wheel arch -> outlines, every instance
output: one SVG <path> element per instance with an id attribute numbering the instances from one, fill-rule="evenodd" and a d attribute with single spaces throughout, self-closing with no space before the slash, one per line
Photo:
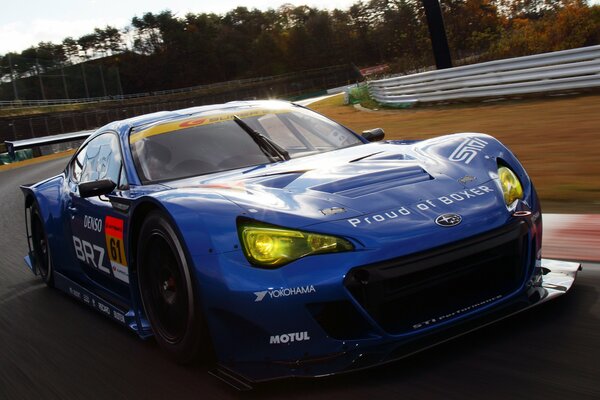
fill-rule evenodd
<path id="1" fill-rule="evenodd" d="M 146 216 L 153 211 L 159 210 L 165 212 L 157 203 L 147 200 L 140 203 L 139 202 L 133 210 L 129 220 L 128 237 L 128 246 L 130 266 L 132 272 L 137 272 L 137 260 L 138 240 L 141 229 Z"/>
<path id="2" fill-rule="evenodd" d="M 24 193 L 25 201 L 25 207 L 26 209 L 31 207 L 33 204 L 35 200 L 35 197 L 32 191 L 27 191 Z"/>
<path id="3" fill-rule="evenodd" d="M 37 200 L 37 196 L 34 188 L 31 187 L 31 185 L 24 185 L 20 187 L 20 188 L 23 193 L 24 197 L 24 205 L 25 211 L 30 208 L 35 204 L 43 215 L 43 211 L 42 211 L 38 201 Z"/>
<path id="4" fill-rule="evenodd" d="M 198 273 L 195 267 L 194 260 L 190 251 L 189 244 L 184 235 L 179 224 L 185 217 L 180 215 L 167 204 L 163 204 L 158 200 L 151 197 L 142 200 L 136 204 L 131 213 L 130 221 L 128 231 L 129 241 L 128 246 L 130 257 L 129 257 L 131 273 L 135 275 L 135 284 L 131 288 L 139 308 L 145 315 L 142 298 L 142 294 L 139 287 L 139 275 L 138 256 L 140 237 L 145 220 L 152 212 L 159 212 L 166 220 L 172 229 L 181 247 L 188 269 L 191 283 L 195 297 L 195 303 L 198 308 L 203 321 L 200 329 L 204 336 L 205 340 L 200 343 L 201 359 L 204 362 L 212 363 L 215 359 L 211 333 L 205 319 L 206 311 L 204 307 L 203 295 L 203 291 L 198 281 Z M 198 230 L 205 230 L 201 227 L 197 227 Z"/>
<path id="5" fill-rule="evenodd" d="M 138 258 L 139 243 L 142 225 L 149 214 L 154 211 L 160 211 L 170 223 L 182 247 L 193 276 L 193 282 L 203 304 L 207 283 L 212 272 L 207 271 L 199 261 L 205 257 L 213 257 L 220 252 L 239 249 L 239 238 L 236 227 L 236 219 L 242 210 L 235 204 L 218 195 L 210 194 L 206 195 L 194 193 L 194 196 L 174 196 L 172 190 L 141 197 L 131 204 L 129 222 L 127 226 L 127 240 L 128 258 L 130 271 L 136 282 L 139 269 Z M 132 290 L 139 296 L 138 290 L 132 286 Z"/>
<path id="6" fill-rule="evenodd" d="M 193 274 L 195 274 L 195 270 L 192 256 L 190 251 L 188 242 L 182 232 L 178 223 L 179 218 L 166 206 L 159 201 L 151 197 L 140 200 L 134 207 L 129 219 L 128 236 L 128 243 L 130 272 L 137 275 L 138 267 L 138 262 L 137 257 L 139 245 L 139 238 L 144 221 L 149 214 L 156 211 L 161 213 L 167 219 L 174 231 L 177 238 L 181 244 L 186 260 L 190 266 Z M 196 285 L 195 279 L 193 284 Z"/>
<path id="7" fill-rule="evenodd" d="M 23 209 L 25 220 L 25 231 L 27 235 L 28 245 L 30 252 L 32 248 L 29 236 L 32 228 L 31 209 L 35 206 L 37 209 L 49 243 L 52 262 L 58 264 L 56 259 L 56 253 L 60 247 L 61 234 L 60 223 L 56 222 L 61 218 L 60 201 L 59 196 L 48 198 L 48 193 L 59 184 L 60 175 L 39 184 L 23 185 L 19 187 L 24 194 Z"/>

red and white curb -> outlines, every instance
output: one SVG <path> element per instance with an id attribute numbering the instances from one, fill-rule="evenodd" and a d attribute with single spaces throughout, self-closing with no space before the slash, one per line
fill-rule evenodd
<path id="1" fill-rule="evenodd" d="M 567 260 L 587 261 L 600 262 L 600 214 L 580 215 L 582 214 L 543 214 L 543 241 L 542 252 L 544 258 L 551 258 Z"/>

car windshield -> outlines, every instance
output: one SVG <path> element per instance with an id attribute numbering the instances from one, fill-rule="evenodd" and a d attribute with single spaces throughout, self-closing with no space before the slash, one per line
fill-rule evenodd
<path id="1" fill-rule="evenodd" d="M 286 105 L 266 108 L 250 107 L 228 108 L 224 110 L 201 113 L 182 119 L 160 123 L 138 130 L 134 130 L 130 136 L 130 145 L 136 169 L 143 183 L 171 180 L 193 176 L 281 161 L 288 157 L 294 158 L 343 148 L 363 143 L 360 139 L 342 126 L 318 114 L 299 107 Z M 287 153 L 273 150 L 274 146 Z"/>

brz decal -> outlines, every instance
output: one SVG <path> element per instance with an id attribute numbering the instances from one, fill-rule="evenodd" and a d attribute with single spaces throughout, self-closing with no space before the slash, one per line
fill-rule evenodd
<path id="1" fill-rule="evenodd" d="M 466 138 L 453 152 L 449 157 L 449 160 L 459 162 L 463 162 L 468 165 L 485 147 L 488 143 L 482 139 L 476 138 Z"/>
<path id="2" fill-rule="evenodd" d="M 307 331 L 302 331 L 304 332 L 299 332 L 270 336 L 269 344 L 285 344 L 295 342 L 306 341 L 310 340 L 310 338 Z"/>
<path id="3" fill-rule="evenodd" d="M 91 266 L 92 267 L 110 275 L 110 270 L 103 265 L 104 257 L 105 250 L 101 247 L 90 243 L 75 236 L 73 236 L 73 241 L 76 257 L 81 261 Z"/>
<path id="4" fill-rule="evenodd" d="M 105 229 L 106 243 L 109 253 L 109 257 L 111 265 L 115 278 L 127 283 L 129 282 L 128 273 L 127 262 L 124 249 L 123 232 L 123 220 L 118 218 L 107 216 L 105 222 Z"/>
<path id="5" fill-rule="evenodd" d="M 255 292 L 253 293 L 256 297 L 254 301 L 257 302 L 261 302 L 265 297 L 268 293 L 270 299 L 297 295 L 315 293 L 316 291 L 313 285 L 305 286 L 293 288 L 286 288 Z"/>
<path id="6" fill-rule="evenodd" d="M 413 211 L 423 211 L 431 209 L 434 209 L 440 205 L 448 205 L 488 194 L 495 191 L 486 185 L 482 185 L 475 188 L 469 189 L 453 193 L 433 199 L 430 199 L 417 204 L 413 207 Z M 352 218 L 347 220 L 352 227 L 356 227 L 364 223 L 368 225 L 398 218 L 398 217 L 410 215 L 413 213 L 408 207 L 404 206 L 395 209 L 366 217 L 356 218 Z"/>

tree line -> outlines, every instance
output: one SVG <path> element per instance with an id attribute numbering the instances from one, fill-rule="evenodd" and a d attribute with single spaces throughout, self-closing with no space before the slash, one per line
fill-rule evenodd
<path id="1" fill-rule="evenodd" d="M 106 25 L 78 38 L 67 37 L 60 43 L 42 42 L 21 52 L 0 55 L 0 80 L 4 82 L 51 73 L 81 63 L 118 67 L 119 78 L 124 92 L 129 93 L 168 89 L 243 78 L 273 75 L 340 64 L 363 66 L 388 63 L 392 72 L 408 72 L 434 65 L 426 18 L 420 0 L 371 0 L 358 2 L 347 9 L 326 10 L 304 6 L 285 5 L 264 11 L 239 7 L 224 14 L 191 13 L 179 18 L 169 10 L 132 17 L 130 25 L 121 29 Z M 583 0 L 440 0 L 454 64 L 477 62 L 600 44 L 600 6 L 590 6 Z"/>

